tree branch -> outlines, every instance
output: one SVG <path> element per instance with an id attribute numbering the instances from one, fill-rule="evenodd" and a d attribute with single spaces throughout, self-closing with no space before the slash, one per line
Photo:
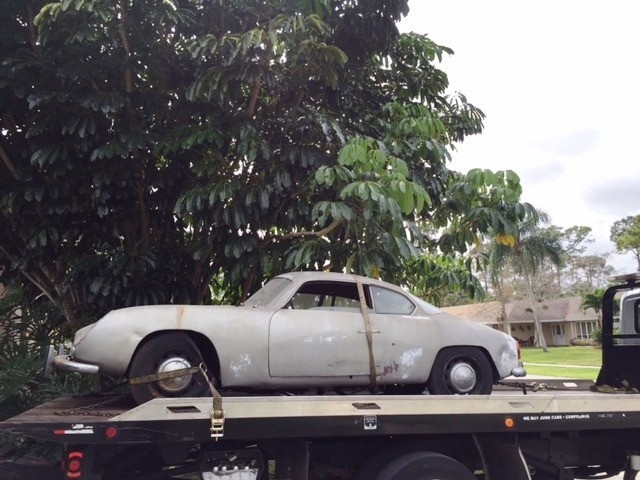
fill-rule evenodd
<path id="1" fill-rule="evenodd" d="M 134 152 L 134 157 L 138 165 L 138 171 L 134 178 L 138 207 L 140 223 L 139 229 L 141 237 L 145 246 L 148 246 L 149 237 L 150 223 L 145 192 L 145 183 L 146 177 L 144 167 L 144 162 L 140 157 L 139 149 Z"/>
<path id="2" fill-rule="evenodd" d="M 31 4 L 27 4 L 27 21 L 29 32 L 29 38 L 32 48 L 36 54 L 40 57 L 41 55 L 41 51 L 39 46 L 37 42 L 37 35 L 36 28 L 34 23 L 35 15 Z"/>
<path id="3" fill-rule="evenodd" d="M 39 290 L 51 301 L 54 305 L 59 306 L 59 304 L 50 290 L 46 287 L 42 281 L 35 276 L 28 272 L 24 267 L 20 267 L 19 269 L 22 274 Z M 0 246 L 0 251 L 7 259 L 13 263 L 15 260 L 13 256 L 2 246 Z"/>
<path id="4" fill-rule="evenodd" d="M 131 52 L 130 45 L 128 40 L 125 26 L 127 17 L 125 4 L 124 0 L 120 0 L 119 4 L 120 8 L 120 17 L 118 27 L 119 34 L 122 41 L 125 52 L 125 71 L 124 75 L 125 89 L 127 93 L 133 93 L 133 76 L 131 66 Z"/>
<path id="5" fill-rule="evenodd" d="M 279 235 L 271 236 L 265 239 L 265 244 L 269 243 L 276 240 L 289 240 L 297 238 L 312 237 L 320 238 L 324 236 L 329 234 L 345 223 L 345 219 L 334 221 L 334 222 L 325 228 L 321 230 L 317 231 L 306 231 L 294 232 L 284 235 Z"/>
<path id="6" fill-rule="evenodd" d="M 254 81 L 253 88 L 252 86 L 252 91 L 249 104 L 247 108 L 246 115 L 250 117 L 255 113 L 255 109 L 261 85 L 261 73 Z"/>
<path id="7" fill-rule="evenodd" d="M 14 164 L 0 143 L 0 157 L 7 168 L 11 173 L 13 177 L 17 180 L 21 180 L 21 176 Z"/>
<path id="8" fill-rule="evenodd" d="M 241 296 L 241 302 L 242 302 L 246 301 L 253 286 L 255 279 L 255 272 L 253 268 L 252 268 L 247 276 L 246 280 L 242 289 Z"/>
<path id="9" fill-rule="evenodd" d="M 298 109 L 302 103 L 306 94 L 306 91 L 304 90 L 300 90 L 298 93 L 294 102 L 293 109 Z"/>

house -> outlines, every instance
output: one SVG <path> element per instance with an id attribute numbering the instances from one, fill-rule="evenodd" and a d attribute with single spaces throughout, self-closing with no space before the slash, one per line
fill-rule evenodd
<path id="1" fill-rule="evenodd" d="M 585 311 L 581 309 L 581 297 L 575 296 L 537 301 L 538 316 L 541 322 L 547 345 L 554 346 L 569 345 L 572 339 L 589 339 L 592 331 L 601 325 L 596 311 L 590 308 Z M 522 346 L 532 345 L 535 334 L 533 312 L 528 299 L 507 303 L 505 307 L 508 327 L 512 336 L 520 341 Z M 464 305 L 442 308 L 447 312 L 497 329 L 505 330 L 501 319 L 501 307 L 498 301 Z"/>

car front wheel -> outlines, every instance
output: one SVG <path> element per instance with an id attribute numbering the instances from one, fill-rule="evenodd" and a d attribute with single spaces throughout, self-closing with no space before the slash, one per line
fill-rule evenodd
<path id="1" fill-rule="evenodd" d="M 490 394 L 493 386 L 493 372 L 488 360 L 482 351 L 477 348 L 469 347 L 450 347 L 439 352 L 433 365 L 427 387 L 429 393 L 433 395 L 470 394 Z"/>
<path id="2" fill-rule="evenodd" d="M 158 335 L 147 340 L 142 344 L 134 356 L 129 372 L 129 382 L 136 378 L 199 366 L 202 361 L 200 352 L 195 344 L 187 334 L 182 332 L 170 332 Z M 208 384 L 201 371 L 180 376 L 143 383 L 131 383 L 131 392 L 137 404 L 141 404 L 155 398 L 176 397 L 198 397 L 210 395 Z"/>

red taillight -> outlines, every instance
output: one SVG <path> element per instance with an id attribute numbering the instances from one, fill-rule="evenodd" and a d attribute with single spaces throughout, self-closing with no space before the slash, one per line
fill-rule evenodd
<path id="1" fill-rule="evenodd" d="M 67 451 L 62 466 L 65 474 L 65 478 L 70 479 L 78 480 L 83 478 L 84 460 L 84 453 L 80 451 Z"/>
<path id="2" fill-rule="evenodd" d="M 118 429 L 112 425 L 105 430 L 105 437 L 110 440 L 114 439 L 118 434 Z"/>

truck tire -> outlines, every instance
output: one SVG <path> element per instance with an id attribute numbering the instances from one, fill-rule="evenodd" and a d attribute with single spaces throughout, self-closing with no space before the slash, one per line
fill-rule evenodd
<path id="1" fill-rule="evenodd" d="M 491 393 L 493 384 L 493 371 L 486 356 L 480 349 L 473 347 L 451 347 L 440 351 L 433 364 L 427 386 L 429 393 L 433 395 L 470 394 L 479 395 Z"/>
<path id="2" fill-rule="evenodd" d="M 413 452 L 397 458 L 386 465 L 374 478 L 374 480 L 477 480 L 476 476 L 462 464 L 451 458 L 437 453 L 429 452 Z"/>
<path id="3" fill-rule="evenodd" d="M 134 355 L 129 371 L 129 380 L 135 378 L 169 371 L 198 366 L 202 361 L 201 353 L 186 332 L 168 332 L 153 337 L 145 341 Z M 178 397 L 200 397 L 210 395 L 210 391 L 207 382 L 201 372 L 160 381 L 130 385 L 131 394 L 138 405 L 155 398 Z"/>

